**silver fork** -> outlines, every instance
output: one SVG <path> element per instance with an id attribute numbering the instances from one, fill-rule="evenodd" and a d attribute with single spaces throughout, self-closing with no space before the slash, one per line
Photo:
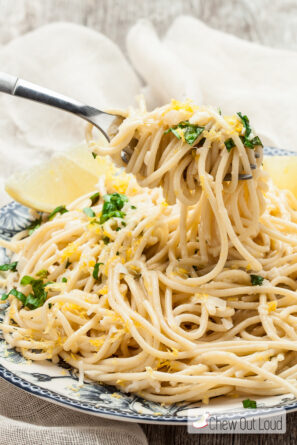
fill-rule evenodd
<path id="1" fill-rule="evenodd" d="M 5 93 L 42 103 L 71 113 L 87 121 L 96 127 L 104 136 L 109 142 L 110 140 L 107 130 L 117 116 L 84 104 L 76 100 L 30 82 L 28 82 L 12 75 L 0 72 L 0 91 Z"/>
<path id="2" fill-rule="evenodd" d="M 0 71 L 0 92 L 20 97 L 51 106 L 71 113 L 85 120 L 95 126 L 104 136 L 109 142 L 110 140 L 107 131 L 114 122 L 116 118 L 122 119 L 122 117 L 118 115 L 112 114 L 84 104 L 76 100 L 30 82 L 21 79 L 15 76 Z M 121 156 L 123 162 L 127 164 L 131 156 L 132 152 L 128 147 L 122 151 Z M 252 178 L 252 174 L 239 174 L 239 180 L 247 180 Z M 228 173 L 223 180 L 230 181 L 232 176 Z M 256 169 L 258 165 L 254 164 L 250 164 L 251 169 Z M 255 153 L 256 158 L 260 157 L 259 153 Z"/>

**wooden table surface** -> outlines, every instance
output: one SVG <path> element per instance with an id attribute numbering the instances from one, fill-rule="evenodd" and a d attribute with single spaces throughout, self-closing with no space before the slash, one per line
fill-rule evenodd
<path id="1" fill-rule="evenodd" d="M 297 0 L 13 0 L 0 0 L 0 46 L 15 37 L 47 23 L 57 21 L 70 21 L 88 26 L 105 34 L 119 45 L 125 53 L 125 35 L 132 24 L 137 20 L 143 18 L 151 20 L 160 34 L 164 33 L 174 18 L 181 14 L 193 15 L 215 28 L 234 34 L 239 37 L 262 43 L 273 47 L 297 50 Z M 284 444 L 295 444 L 297 440 L 297 413 L 287 416 L 287 435 L 188 435 L 185 427 L 142 425 L 147 435 L 150 445 L 178 445 L 211 444 L 217 445 L 228 444 L 276 444 L 280 441 Z"/>

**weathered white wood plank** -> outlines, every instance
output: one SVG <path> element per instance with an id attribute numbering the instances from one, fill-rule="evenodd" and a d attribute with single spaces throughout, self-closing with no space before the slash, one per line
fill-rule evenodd
<path id="1" fill-rule="evenodd" d="M 57 21 L 69 21 L 86 25 L 104 33 L 124 49 L 125 45 L 125 36 L 129 28 L 136 20 L 144 18 L 152 21 L 159 32 L 163 33 L 175 17 L 181 14 L 190 14 L 204 21 L 211 26 L 247 39 L 275 47 L 291 49 L 297 49 L 297 0 L 291 0 L 12 0 L 0 0 L 0 44 L 4 44 L 11 39 L 46 23 Z"/>

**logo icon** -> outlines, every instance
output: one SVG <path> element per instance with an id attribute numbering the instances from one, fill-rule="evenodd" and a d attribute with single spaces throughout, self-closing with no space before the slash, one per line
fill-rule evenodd
<path id="1" fill-rule="evenodd" d="M 193 427 L 197 429 L 203 428 L 207 426 L 208 426 L 208 422 L 210 415 L 210 413 L 208 412 L 204 412 L 200 417 L 200 418 L 193 422 Z"/>

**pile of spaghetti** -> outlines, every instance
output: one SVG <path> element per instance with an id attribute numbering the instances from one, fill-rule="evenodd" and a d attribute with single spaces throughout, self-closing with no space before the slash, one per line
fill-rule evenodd
<path id="1" fill-rule="evenodd" d="M 7 342 L 30 360 L 61 359 L 78 369 L 81 383 L 84 377 L 115 386 L 124 391 L 137 393 L 147 399 L 158 402 L 198 401 L 225 394 L 256 394 L 260 395 L 297 394 L 297 202 L 290 192 L 276 189 L 261 168 L 263 147 L 245 115 L 223 116 L 219 110 L 173 101 L 169 104 L 148 113 L 143 105 L 127 111 L 117 133 L 106 148 L 90 143 L 92 151 L 101 155 L 110 155 L 114 163 L 106 158 L 96 157 L 106 164 L 106 175 L 98 180 L 98 189 L 65 207 L 61 205 L 48 217 L 44 216 L 38 227 L 21 232 L 9 242 L 0 241 L 12 254 L 5 279 L 6 293 L 1 298 L 10 304 L 1 328 Z M 115 167 L 113 163 L 126 166 L 126 173 Z"/>

